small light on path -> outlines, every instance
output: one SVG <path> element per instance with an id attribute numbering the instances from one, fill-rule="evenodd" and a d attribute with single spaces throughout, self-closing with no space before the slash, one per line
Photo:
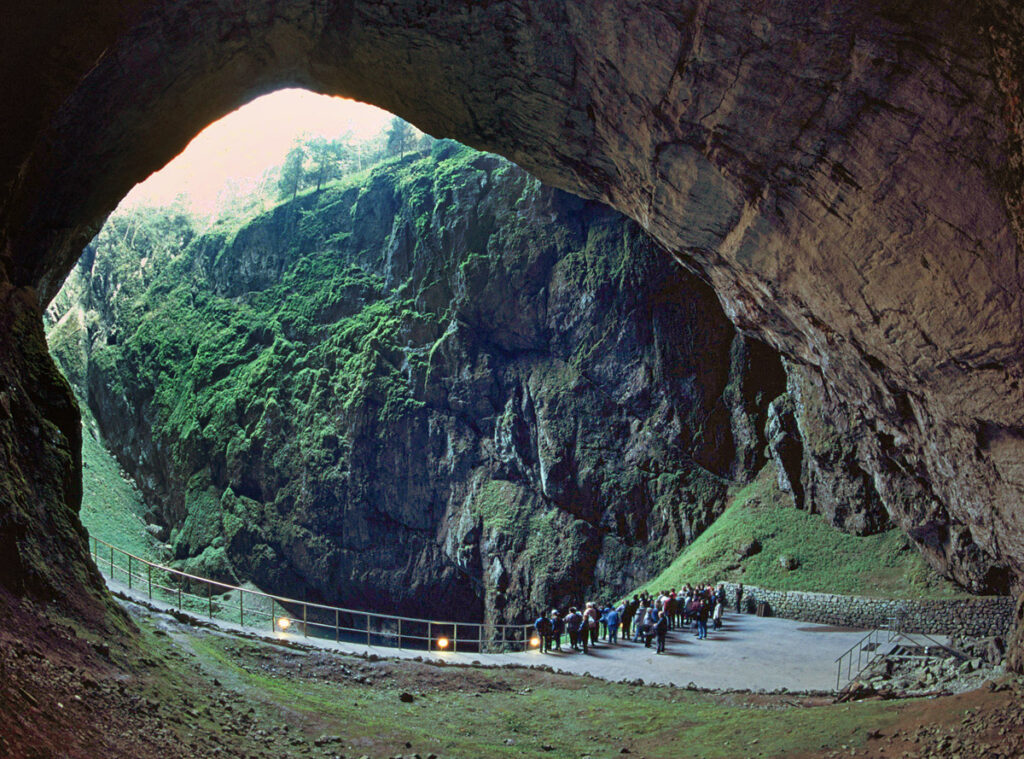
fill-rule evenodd
<path id="1" fill-rule="evenodd" d="M 277 620 L 277 626 L 282 632 L 287 630 L 291 626 L 291 622 L 287 617 L 282 617 Z"/>

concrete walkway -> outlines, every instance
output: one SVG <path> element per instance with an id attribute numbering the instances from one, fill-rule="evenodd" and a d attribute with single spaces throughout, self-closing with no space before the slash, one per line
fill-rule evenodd
<path id="1" fill-rule="evenodd" d="M 571 652 L 544 654 L 536 650 L 524 653 L 492 654 L 417 651 L 308 638 L 296 633 L 273 633 L 216 619 L 211 621 L 195 614 L 197 620 L 215 628 L 275 642 L 287 641 L 317 649 L 360 655 L 372 654 L 393 659 L 435 659 L 451 664 L 494 666 L 546 666 L 568 674 L 588 674 L 611 681 L 642 679 L 646 682 L 684 686 L 690 683 L 705 689 L 769 691 L 783 689 L 794 691 L 832 691 L 836 683 L 835 659 L 861 639 L 866 631 L 852 631 L 776 618 L 760 618 L 753 615 L 726 613 L 722 630 L 709 632 L 707 640 L 699 641 L 691 631 L 670 631 L 666 653 L 660 655 L 640 643 L 600 644 L 587 654 Z M 106 578 L 108 587 L 116 593 L 162 611 L 172 611 L 172 605 L 146 599 L 145 594 L 128 590 L 126 585 Z"/>

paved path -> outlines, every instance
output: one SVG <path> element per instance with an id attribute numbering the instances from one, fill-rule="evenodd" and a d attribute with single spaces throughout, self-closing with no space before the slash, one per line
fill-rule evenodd
<path id="1" fill-rule="evenodd" d="M 242 633 L 270 641 L 286 640 L 314 648 L 352 654 L 375 654 L 382 657 L 437 659 L 453 664 L 547 666 L 564 673 L 587 674 L 613 681 L 641 679 L 646 682 L 685 686 L 691 682 L 702 688 L 729 690 L 753 690 L 830 691 L 836 686 L 836 658 L 862 638 L 865 631 L 852 631 L 776 618 L 760 618 L 753 615 L 726 613 L 723 628 L 700 642 L 690 631 L 670 631 L 666 653 L 660 655 L 640 643 L 600 644 L 587 654 L 572 652 L 543 654 L 535 650 L 526 653 L 490 654 L 416 651 L 307 638 L 295 633 L 273 633 L 220 620 L 197 619 L 223 630 Z M 125 584 L 106 578 L 110 590 L 159 609 L 171 611 L 171 605 L 149 600 L 143 594 L 128 590 Z"/>

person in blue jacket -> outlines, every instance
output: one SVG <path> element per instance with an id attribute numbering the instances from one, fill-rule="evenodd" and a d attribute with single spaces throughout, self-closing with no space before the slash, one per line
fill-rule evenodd
<path id="1" fill-rule="evenodd" d="M 619 626 L 621 621 L 622 607 L 617 608 L 609 608 L 606 613 L 604 618 L 608 631 L 608 640 L 610 644 L 617 644 Z"/>
<path id="2" fill-rule="evenodd" d="M 554 650 L 561 652 L 561 639 L 565 629 L 565 625 L 557 609 L 553 609 L 550 616 L 551 628 L 551 633 L 554 645 Z"/>
<path id="3" fill-rule="evenodd" d="M 535 621 L 534 625 L 540 639 L 541 645 L 541 652 L 546 653 L 550 651 L 552 640 L 552 629 L 551 620 L 543 614 Z"/>

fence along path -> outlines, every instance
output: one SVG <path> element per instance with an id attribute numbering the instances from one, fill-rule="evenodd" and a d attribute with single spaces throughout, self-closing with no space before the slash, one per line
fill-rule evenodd
<path id="1" fill-rule="evenodd" d="M 262 628 L 272 632 L 293 632 L 304 637 L 402 649 L 472 653 L 503 653 L 527 650 L 538 645 L 532 625 L 498 625 L 413 618 L 311 603 L 232 585 L 193 575 L 149 561 L 92 536 L 91 551 L 97 567 L 111 579 L 126 584 L 128 589 L 146 594 L 150 600 L 158 600 L 190 613 L 249 627 Z"/>
<path id="2" fill-rule="evenodd" d="M 446 622 L 370 613 L 308 603 L 192 576 L 142 559 L 97 540 L 90 546 L 97 564 L 111 580 L 111 586 L 138 602 L 149 598 L 158 609 L 181 609 L 195 616 L 206 617 L 222 630 L 256 635 L 270 642 L 287 640 L 342 654 L 380 653 L 383 646 L 396 658 L 424 658 L 445 663 L 490 666 L 545 666 L 564 673 L 590 675 L 613 681 L 627 680 L 681 686 L 692 683 L 701 688 L 729 690 L 787 690 L 797 692 L 835 692 L 837 658 L 864 637 L 866 632 L 777 618 L 727 612 L 723 630 L 710 632 L 707 640 L 697 641 L 689 629 L 669 632 L 667 655 L 657 655 L 641 643 L 600 644 L 585 654 L 567 651 L 546 656 L 531 644 L 532 626 L 512 625 L 492 629 L 475 623 Z M 283 619 L 289 623 L 286 631 L 278 623 Z M 440 636 L 450 636 L 442 648 Z"/>

